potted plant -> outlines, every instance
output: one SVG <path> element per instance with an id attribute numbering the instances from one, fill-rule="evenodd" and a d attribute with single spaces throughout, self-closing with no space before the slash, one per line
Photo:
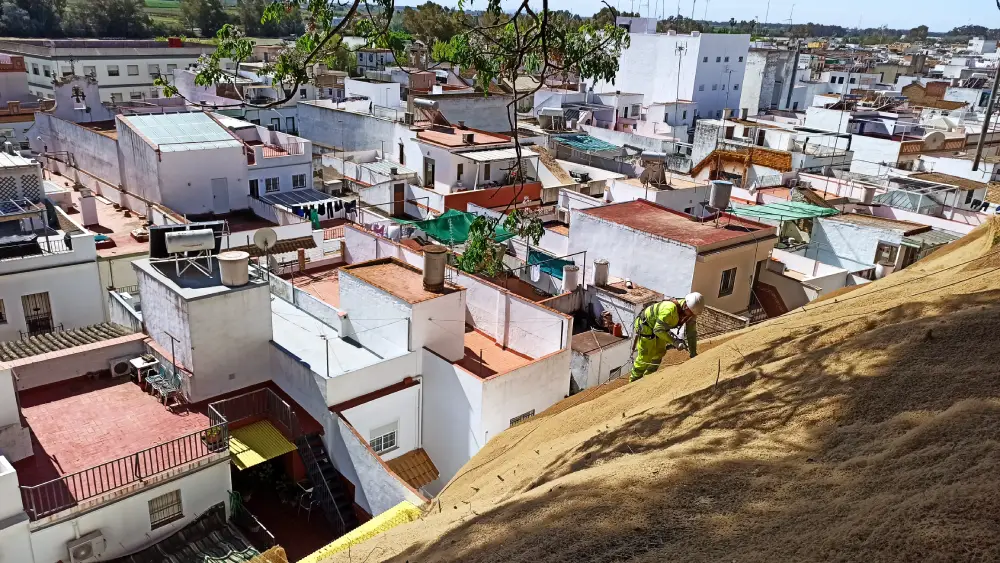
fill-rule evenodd
<path id="1" fill-rule="evenodd" d="M 211 452 L 217 452 L 222 451 L 229 447 L 222 429 L 220 426 L 213 426 L 207 430 L 203 435 L 203 439 Z"/>

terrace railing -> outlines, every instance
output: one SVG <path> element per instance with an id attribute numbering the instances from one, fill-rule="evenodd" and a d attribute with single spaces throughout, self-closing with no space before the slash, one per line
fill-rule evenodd
<path id="1" fill-rule="evenodd" d="M 126 486 L 143 482 L 152 477 L 221 452 L 228 451 L 228 426 L 224 423 L 219 423 L 199 431 L 105 463 L 34 486 L 20 486 L 24 510 L 32 521 L 52 515 Z"/>

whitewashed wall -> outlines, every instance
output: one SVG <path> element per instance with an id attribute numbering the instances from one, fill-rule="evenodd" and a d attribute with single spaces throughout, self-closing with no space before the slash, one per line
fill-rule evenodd
<path id="1" fill-rule="evenodd" d="M 487 441 L 510 427 L 510 420 L 533 409 L 537 415 L 569 394 L 570 365 L 570 349 L 565 349 L 558 353 L 536 361 L 516 370 L 488 378 L 484 383 L 482 421 L 484 435 Z"/>
<path id="2" fill-rule="evenodd" d="M 420 385 L 415 385 L 347 410 L 343 414 L 361 437 L 369 441 L 374 437 L 373 430 L 395 423 L 398 427 L 395 449 L 380 454 L 385 462 L 420 447 L 420 399 L 422 389 Z"/>
<path id="3" fill-rule="evenodd" d="M 426 357 L 424 361 L 423 384 L 423 446 L 440 472 L 440 478 L 426 487 L 428 491 L 436 494 L 486 442 L 482 422 L 483 380 L 471 374 L 440 357 L 425 351 Z"/>

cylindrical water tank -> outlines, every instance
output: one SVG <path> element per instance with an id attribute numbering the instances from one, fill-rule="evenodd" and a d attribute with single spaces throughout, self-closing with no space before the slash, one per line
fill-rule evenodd
<path id="1" fill-rule="evenodd" d="M 215 235 L 213 229 L 196 229 L 192 230 L 176 231 L 166 233 L 165 238 L 166 249 L 168 253 L 176 253 L 198 251 L 211 250 L 215 248 Z"/>
<path id="2" fill-rule="evenodd" d="M 413 103 L 414 107 L 424 109 L 437 110 L 439 106 L 438 102 L 434 100 L 430 100 L 425 98 L 414 98 Z"/>
<path id="3" fill-rule="evenodd" d="M 720 210 L 726 210 L 729 206 L 733 183 L 726 181 L 716 180 L 711 182 L 711 187 L 708 206 Z"/>
<path id="4" fill-rule="evenodd" d="M 562 289 L 563 293 L 575 291 L 579 285 L 579 266 L 570 264 L 563 266 L 563 285 Z"/>
<path id="5" fill-rule="evenodd" d="M 609 276 L 609 262 L 605 259 L 598 259 L 594 261 L 594 286 L 605 286 L 608 284 Z"/>
<path id="6" fill-rule="evenodd" d="M 239 287 L 245 285 L 249 282 L 248 263 L 249 265 L 249 253 L 242 251 L 227 251 L 219 254 L 217 257 L 219 264 L 222 284 L 228 287 Z"/>
<path id="7" fill-rule="evenodd" d="M 447 261 L 447 255 L 448 249 L 440 245 L 430 245 L 423 248 L 424 254 L 423 286 L 425 290 L 433 292 L 439 292 L 443 291 L 445 282 L 445 269 Z"/>

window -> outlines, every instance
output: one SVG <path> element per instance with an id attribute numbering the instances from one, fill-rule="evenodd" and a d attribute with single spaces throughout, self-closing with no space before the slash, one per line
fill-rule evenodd
<path id="1" fill-rule="evenodd" d="M 71 67 L 64 66 L 60 68 L 61 75 L 65 77 L 65 76 L 69 76 L 73 74 L 73 68 Z"/>
<path id="2" fill-rule="evenodd" d="M 721 57 L 716 57 L 716 61 L 717 63 L 721 62 Z"/>
<path id="3" fill-rule="evenodd" d="M 251 197 L 258 198 L 259 196 L 259 179 L 249 179 L 249 189 Z"/>
<path id="4" fill-rule="evenodd" d="M 116 77 L 119 76 L 119 69 L 118 65 L 109 65 L 108 64 L 107 69 L 108 76 L 112 77 Z"/>
<path id="5" fill-rule="evenodd" d="M 830 81 L 830 83 L 836 83 L 836 78 L 835 76 L 831 76 Z"/>
<path id="6" fill-rule="evenodd" d="M 699 86 L 699 91 L 703 91 L 705 90 L 705 86 L 706 85 L 702 84 L 700 85 Z"/>
<path id="7" fill-rule="evenodd" d="M 159 64 L 149 64 L 148 67 L 148 72 L 151 76 L 155 77 L 159 75 L 160 75 L 160 69 Z"/>
<path id="8" fill-rule="evenodd" d="M 703 58 L 703 62 L 705 63 L 709 62 L 708 57 L 706 56 L 704 57 Z"/>
<path id="9" fill-rule="evenodd" d="M 84 66 L 83 69 L 83 73 L 85 76 L 89 76 L 95 78 L 96 78 L 96 67 L 94 66 Z"/>
<path id="10" fill-rule="evenodd" d="M 628 106 L 625 106 L 623 109 L 622 117 L 627 118 L 628 118 L 629 108 Z"/>
<path id="11" fill-rule="evenodd" d="M 175 70 L 177 69 L 177 65 L 175 64 L 167 64 L 166 69 L 167 67 L 167 74 L 169 75 L 173 75 Z"/>
<path id="12" fill-rule="evenodd" d="M 745 57 L 742 56 L 738 57 L 738 62 L 744 62 L 744 58 Z"/>
<path id="13" fill-rule="evenodd" d="M 38 64 L 32 63 L 32 73 L 35 75 L 39 75 L 39 69 Z"/>
<path id="14" fill-rule="evenodd" d="M 279 183 L 280 178 L 276 177 L 271 178 L 265 178 L 265 191 L 268 193 L 276 192 L 280 190 Z"/>
<path id="15" fill-rule="evenodd" d="M 177 520 L 183 518 L 183 513 L 181 493 L 178 489 L 152 499 L 148 501 L 151 530 Z"/>
<path id="16" fill-rule="evenodd" d="M 717 110 L 715 115 L 717 119 L 721 117 L 721 110 Z"/>
<path id="17" fill-rule="evenodd" d="M 150 98 L 156 99 L 160 97 L 160 94 L 158 88 L 154 87 L 150 89 Z"/>
<path id="18" fill-rule="evenodd" d="M 685 214 L 692 215 L 694 214 L 694 207 L 686 207 L 683 211 Z"/>
<path id="19" fill-rule="evenodd" d="M 682 113 L 682 119 L 684 119 L 686 120 L 688 116 L 688 114 L 687 110 L 684 110 Z"/>
<path id="20" fill-rule="evenodd" d="M 51 69 L 49 65 L 43 65 L 42 70 L 43 68 L 43 75 L 46 77 L 51 77 L 52 74 Z"/>
<path id="21" fill-rule="evenodd" d="M 371 433 L 370 445 L 377 454 L 384 454 L 397 448 L 397 441 L 398 421 L 394 423 L 374 429 Z"/>
<path id="22" fill-rule="evenodd" d="M 535 415 L 535 410 L 533 409 L 529 411 L 517 416 L 513 417 L 510 421 L 510 426 L 512 427 L 522 423 L 529 419 Z"/>
<path id="23" fill-rule="evenodd" d="M 301 88 L 299 93 L 300 95 L 300 99 L 304 99 L 303 100 L 307 99 L 307 91 L 305 88 Z"/>
<path id="24" fill-rule="evenodd" d="M 737 268 L 732 268 L 722 272 L 719 294 L 719 297 L 727 296 L 733 293 L 736 279 Z"/>
<path id="25" fill-rule="evenodd" d="M 250 123 L 256 125 L 260 125 L 260 120 L 258 119 L 252 119 L 251 118 Z"/>
<path id="26" fill-rule="evenodd" d="M 609 373 L 609 381 L 612 380 L 619 378 L 621 375 L 621 367 L 619 367 L 612 369 Z"/>
<path id="27" fill-rule="evenodd" d="M 489 163 L 485 163 L 483 169 L 484 173 L 483 176 L 484 180 L 488 180 L 487 181 L 491 179 L 491 164 Z"/>
<path id="28" fill-rule="evenodd" d="M 723 61 L 728 63 L 730 61 L 730 57 L 726 56 Z"/>
<path id="29" fill-rule="evenodd" d="M 853 78 L 853 77 L 849 79 L 849 83 L 854 84 L 856 83 L 856 78 Z"/>
<path id="30" fill-rule="evenodd" d="M 799 105 L 799 102 L 795 101 L 797 102 L 793 102 L 793 110 L 797 110 Z"/>
<path id="31" fill-rule="evenodd" d="M 717 84 L 713 84 L 712 87 L 712 91 L 716 91 L 718 89 L 718 85 Z"/>
<path id="32" fill-rule="evenodd" d="M 635 117 L 640 115 L 641 111 L 640 105 L 638 104 L 633 104 L 632 107 L 632 115 Z"/>
<path id="33" fill-rule="evenodd" d="M 732 88 L 732 90 L 736 91 L 739 90 L 739 84 L 737 83 L 735 83 Z"/>
<path id="34" fill-rule="evenodd" d="M 844 77 L 842 76 L 838 78 L 838 84 L 843 84 L 844 82 Z"/>
<path id="35" fill-rule="evenodd" d="M 460 182 L 464 173 L 464 164 L 462 163 L 458 163 L 457 166 L 457 178 L 459 182 Z"/>
<path id="36" fill-rule="evenodd" d="M 139 74 L 139 70 L 138 65 L 127 65 L 127 74 L 130 76 L 138 76 Z"/>
<path id="37" fill-rule="evenodd" d="M 292 177 L 292 189 L 301 189 L 306 187 L 306 176 L 305 172 L 300 174 L 294 174 Z"/>
<path id="38" fill-rule="evenodd" d="M 133 100 L 140 100 L 144 97 L 143 96 L 141 92 L 131 91 L 130 94 L 130 99 Z"/>
<path id="39" fill-rule="evenodd" d="M 286 132 L 291 133 L 295 131 L 295 117 L 286 117 L 285 123 L 286 127 Z"/>
<path id="40" fill-rule="evenodd" d="M 405 159 L 404 144 L 402 143 L 398 143 L 398 160 L 400 164 L 405 166 Z"/>
<path id="41" fill-rule="evenodd" d="M 5 324 L 7 323 L 7 319 L 5 311 L 4 303 L 2 299 L 0 299 L 0 324 Z"/>
<path id="42" fill-rule="evenodd" d="M 117 103 L 123 102 L 123 94 L 121 93 L 113 93 L 112 92 L 111 97 L 112 102 L 119 102 Z"/>

